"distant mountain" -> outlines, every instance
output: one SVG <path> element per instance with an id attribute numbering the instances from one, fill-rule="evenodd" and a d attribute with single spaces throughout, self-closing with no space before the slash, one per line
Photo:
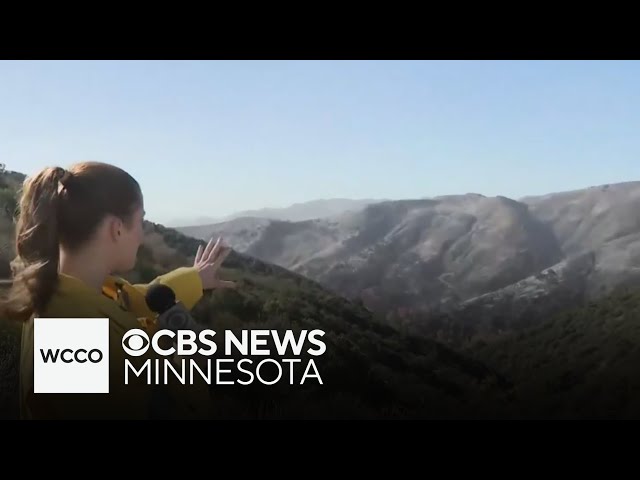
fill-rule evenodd
<path id="1" fill-rule="evenodd" d="M 640 215 L 640 182 L 626 182 L 617 184 L 596 186 L 584 189 L 521 199 L 540 222 L 551 229 L 562 251 L 562 258 L 560 262 L 504 288 L 465 301 L 447 316 L 449 324 L 447 338 L 451 339 L 455 336 L 467 338 L 479 333 L 485 334 L 501 330 L 518 329 L 533 325 L 564 308 L 577 307 L 621 288 L 640 286 Z M 422 322 L 424 328 L 433 333 L 443 317 L 438 317 L 438 321 Z"/>
<path id="2" fill-rule="evenodd" d="M 209 226 L 213 224 L 224 222 L 239 218 L 246 217 L 270 219 L 288 221 L 302 221 L 319 218 L 323 218 L 335 216 L 350 211 L 355 211 L 363 208 L 367 205 L 384 200 L 364 199 L 339 199 L 323 199 L 294 204 L 288 207 L 278 208 L 266 208 L 255 210 L 241 211 L 221 218 L 201 217 L 193 219 L 187 219 L 177 220 L 169 223 L 170 226 L 176 228 L 180 227 Z"/>
<path id="3" fill-rule="evenodd" d="M 598 186 L 580 190 L 523 199 L 533 214 L 553 231 L 565 257 L 587 252 L 593 252 L 595 259 L 594 271 L 587 286 L 589 294 L 594 294 L 628 280 L 635 282 L 640 279 L 640 182 L 627 182 L 616 184 Z"/>
<path id="4" fill-rule="evenodd" d="M 221 218 L 212 217 L 204 216 L 199 217 L 174 219 L 166 222 L 168 227 L 171 228 L 185 227 L 197 225 L 204 225 L 215 224 L 224 220 Z"/>
<path id="5" fill-rule="evenodd" d="M 284 267 L 318 281 L 332 290 L 363 301 L 368 308 L 386 315 L 390 321 L 435 333 L 439 331 L 435 326 L 445 323 L 441 314 L 456 316 L 457 333 L 463 324 L 473 334 L 486 329 L 522 328 L 560 308 L 574 306 L 607 293 L 617 286 L 640 285 L 640 188 L 640 182 L 628 182 L 517 200 L 473 194 L 443 196 L 427 199 L 380 202 L 336 217 L 298 222 L 288 222 L 260 219 L 240 219 L 196 229 L 180 229 L 185 233 L 201 238 L 221 235 L 240 251 Z M 509 321 L 505 323 L 496 318 L 495 312 Z"/>
<path id="6" fill-rule="evenodd" d="M 462 300 L 506 286 L 560 260 L 562 253 L 550 229 L 530 215 L 525 205 L 503 197 L 490 198 L 474 194 L 427 199 L 383 202 L 370 205 L 355 213 L 346 213 L 338 217 L 300 222 L 287 222 L 259 219 L 240 219 L 198 229 L 179 229 L 184 233 L 202 238 L 221 235 L 238 250 L 297 272 L 317 280 L 332 289 L 364 300 L 366 305 L 377 310 L 397 305 L 414 308 L 434 306 L 445 299 Z"/>
<path id="7" fill-rule="evenodd" d="M 288 207 L 282 208 L 268 208 L 239 212 L 224 218 L 224 222 L 243 217 L 253 217 L 264 218 L 287 221 L 302 221 L 339 215 L 349 211 L 357 211 L 369 205 L 383 200 L 363 199 L 358 200 L 338 198 L 339 199 L 323 199 L 294 204 Z"/>

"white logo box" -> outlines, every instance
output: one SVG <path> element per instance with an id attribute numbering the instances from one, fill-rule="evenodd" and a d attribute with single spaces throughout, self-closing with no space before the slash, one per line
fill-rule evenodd
<path id="1" fill-rule="evenodd" d="M 34 393 L 109 393 L 109 318 L 34 318 Z"/>

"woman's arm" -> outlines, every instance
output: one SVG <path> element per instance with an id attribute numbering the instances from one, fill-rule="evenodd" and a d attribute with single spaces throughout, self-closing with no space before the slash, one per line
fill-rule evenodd
<path id="1" fill-rule="evenodd" d="M 177 301 L 181 302 L 187 309 L 192 309 L 203 296 L 203 285 L 201 277 L 196 267 L 181 267 L 156 278 L 148 284 L 132 284 L 123 279 L 115 277 L 108 278 L 104 286 L 104 291 L 115 300 L 120 300 L 125 308 L 139 318 L 146 317 L 151 318 L 156 315 L 147 307 L 145 296 L 150 286 L 157 283 L 166 285 L 174 291 Z"/>
<path id="2" fill-rule="evenodd" d="M 217 273 L 222 263 L 230 253 L 231 249 L 223 244 L 220 238 L 214 245 L 212 238 L 204 249 L 200 246 L 196 254 L 193 267 L 181 267 L 158 277 L 148 284 L 131 284 L 125 280 L 117 278 L 109 278 L 105 287 L 106 293 L 116 299 L 120 296 L 124 307 L 139 317 L 154 318 L 154 314 L 147 306 L 145 296 L 149 287 L 157 282 L 168 286 L 174 291 L 177 301 L 181 302 L 187 309 L 192 309 L 198 301 L 202 298 L 204 290 L 218 288 L 235 288 L 235 283 L 218 279 Z"/>

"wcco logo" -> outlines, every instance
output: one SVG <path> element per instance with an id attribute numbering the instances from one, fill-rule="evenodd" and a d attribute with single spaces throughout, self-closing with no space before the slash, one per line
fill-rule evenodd
<path id="1" fill-rule="evenodd" d="M 49 349 L 46 351 L 41 348 L 40 352 L 45 363 L 49 362 L 54 363 L 59 360 L 65 363 L 71 363 L 73 362 L 84 363 L 88 361 L 92 363 L 99 363 L 103 358 L 103 352 L 95 348 L 88 351 L 85 349 L 79 349 L 75 351 L 71 349 L 66 349 L 62 350 L 58 349 L 54 350 Z"/>
<path id="2" fill-rule="evenodd" d="M 34 318 L 34 393 L 109 393 L 109 320 L 105 318 Z"/>

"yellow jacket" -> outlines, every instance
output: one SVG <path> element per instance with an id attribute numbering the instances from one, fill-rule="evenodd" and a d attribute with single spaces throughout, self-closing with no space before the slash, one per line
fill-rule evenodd
<path id="1" fill-rule="evenodd" d="M 138 368 L 148 358 L 153 358 L 153 349 L 141 357 L 128 357 L 124 351 L 121 342 L 125 332 L 134 328 L 141 328 L 152 334 L 155 327 L 155 314 L 148 309 L 145 300 L 145 293 L 150 284 L 132 284 L 116 277 L 108 277 L 100 294 L 78 279 L 64 274 L 59 274 L 59 284 L 46 309 L 40 316 L 46 318 L 109 318 L 109 330 L 110 394 L 34 394 L 33 376 L 34 372 L 34 328 L 33 318 L 23 325 L 20 366 L 20 405 L 21 417 L 25 419 L 81 419 L 86 418 L 109 419 L 142 419 L 151 417 L 151 405 L 162 387 L 147 385 L 144 378 L 130 375 L 128 385 L 124 385 L 124 358 L 128 359 Z M 206 384 L 194 385 L 182 385 L 170 384 L 163 398 L 171 398 L 173 418 L 206 418 L 210 402 Z M 204 295 L 201 280 L 196 268 L 182 267 L 156 278 L 152 283 L 159 282 L 172 288 L 179 300 L 190 310 Z"/>

